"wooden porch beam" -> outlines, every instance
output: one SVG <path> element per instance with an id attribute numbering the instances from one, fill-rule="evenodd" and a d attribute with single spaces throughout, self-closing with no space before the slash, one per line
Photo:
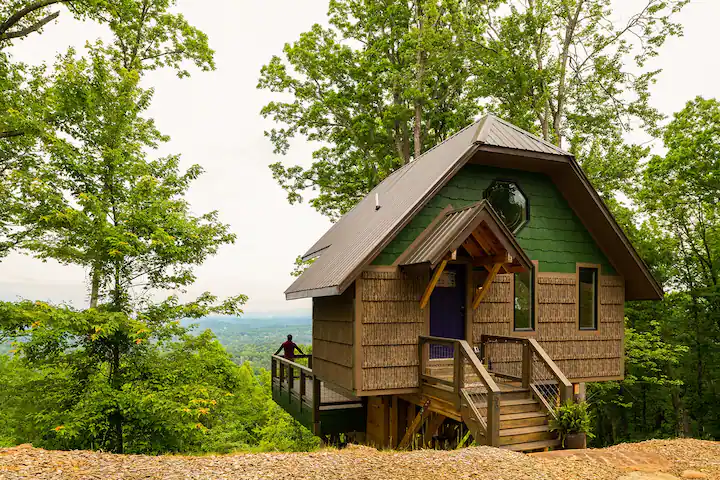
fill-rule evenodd
<path id="1" fill-rule="evenodd" d="M 402 450 L 408 448 L 414 436 L 420 428 L 422 424 L 425 420 L 429 416 L 431 412 L 429 408 L 430 404 L 430 399 L 426 400 L 421 409 L 417 414 L 414 419 L 409 428 L 408 428 L 398 446 L 398 449 Z"/>
<path id="2" fill-rule="evenodd" d="M 445 258 L 436 268 L 430 281 L 427 286 L 425 291 L 420 301 L 420 306 L 423 310 L 427 305 L 430 299 L 430 297 L 444 269 L 448 262 Z"/>
<path id="3" fill-rule="evenodd" d="M 477 293 L 473 302 L 472 306 L 473 310 L 477 309 L 479 305 L 487 294 L 488 291 L 495 277 L 502 266 L 501 262 L 493 265 L 493 266 L 483 284 L 483 285 Z"/>
<path id="4" fill-rule="evenodd" d="M 511 264 L 513 261 L 513 257 L 507 253 L 484 257 L 472 261 L 474 266 L 478 266 L 493 265 L 498 263 L 503 264 Z"/>

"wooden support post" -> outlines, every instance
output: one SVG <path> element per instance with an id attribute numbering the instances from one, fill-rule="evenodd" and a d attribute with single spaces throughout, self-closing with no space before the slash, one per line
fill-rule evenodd
<path id="1" fill-rule="evenodd" d="M 441 275 L 448 262 L 445 258 L 436 268 L 426 289 L 421 299 L 420 304 L 421 309 L 424 309 L 427 305 L 430 299 L 431 294 L 440 278 Z"/>
<path id="2" fill-rule="evenodd" d="M 271 357 L 271 378 L 273 379 L 277 378 L 277 364 L 275 358 Z"/>
<path id="3" fill-rule="evenodd" d="M 294 369 L 292 365 L 288 365 L 288 389 L 290 393 L 291 393 L 294 387 Z"/>
<path id="4" fill-rule="evenodd" d="M 423 436 L 423 448 L 427 447 L 430 443 L 440 427 L 443 423 L 446 418 L 445 416 L 437 413 L 432 413 L 429 420 L 428 420 L 426 429 Z"/>
<path id="5" fill-rule="evenodd" d="M 302 403 L 302 399 L 305 397 L 306 393 L 306 376 L 305 371 L 301 369 L 300 372 L 300 379 L 299 377 L 300 385 L 300 391 L 301 405 Z"/>
<path id="6" fill-rule="evenodd" d="M 312 416 L 313 434 L 317 436 L 321 435 L 320 413 L 321 391 L 321 383 L 319 379 L 313 377 L 313 386 L 312 403 L 313 407 Z"/>
<path id="7" fill-rule="evenodd" d="M 389 441 L 388 446 L 393 449 L 397 447 L 399 439 L 399 432 L 400 430 L 399 425 L 398 396 L 394 395 L 390 398 L 389 413 Z"/>
<path id="8" fill-rule="evenodd" d="M 460 345 L 458 341 L 453 344 L 453 361 L 454 373 L 453 371 L 454 379 L 454 391 L 456 399 L 456 408 L 460 411 L 461 396 L 460 392 L 463 387 L 463 357 L 460 351 Z"/>
<path id="9" fill-rule="evenodd" d="M 562 406 L 569 401 L 573 401 L 573 392 L 572 385 L 566 386 L 559 382 L 558 386 L 560 395 L 560 402 Z"/>
<path id="10" fill-rule="evenodd" d="M 280 387 L 280 391 L 282 391 L 285 373 L 285 366 L 284 362 L 279 362 L 279 375 Z"/>
<path id="11" fill-rule="evenodd" d="M 408 448 L 412 440 L 417 432 L 418 432 L 424 421 L 431 413 L 429 409 L 430 403 L 429 398 L 423 405 L 421 409 L 417 414 L 415 418 L 403 437 L 399 445 L 398 444 L 398 449 L 402 450 Z"/>
<path id="12" fill-rule="evenodd" d="M 492 283 L 495 277 L 502 266 L 503 265 L 499 263 L 494 264 L 484 282 L 483 285 L 476 295 L 472 305 L 473 310 L 478 308 L 479 305 L 487 294 Z"/>
<path id="13" fill-rule="evenodd" d="M 533 364 L 532 360 L 533 352 L 528 341 L 523 342 L 522 373 L 522 388 L 530 388 L 530 384 L 532 380 L 532 370 Z"/>
<path id="14" fill-rule="evenodd" d="M 488 391 L 487 425 L 486 440 L 488 445 L 498 447 L 499 445 L 500 408 L 499 401 L 499 396 L 492 391 Z"/>
<path id="15" fill-rule="evenodd" d="M 312 355 L 309 355 L 307 358 L 308 365 L 308 369 L 312 370 Z"/>

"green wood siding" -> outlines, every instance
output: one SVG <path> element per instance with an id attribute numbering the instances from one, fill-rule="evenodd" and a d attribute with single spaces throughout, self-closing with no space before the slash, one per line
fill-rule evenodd
<path id="1" fill-rule="evenodd" d="M 576 269 L 576 262 L 596 263 L 602 266 L 603 273 L 615 274 L 607 259 L 551 180 L 544 174 L 506 169 L 499 169 L 477 165 L 467 165 L 449 182 L 373 261 L 373 265 L 390 265 L 449 203 L 455 208 L 463 207 L 483 199 L 484 190 L 496 179 L 516 181 L 529 200 L 530 221 L 515 235 L 530 258 L 539 262 L 540 271 L 574 273 Z"/>

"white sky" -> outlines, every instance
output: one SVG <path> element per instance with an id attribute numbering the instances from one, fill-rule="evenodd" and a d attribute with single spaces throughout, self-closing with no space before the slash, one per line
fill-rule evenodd
<path id="1" fill-rule="evenodd" d="M 208 34 L 211 46 L 216 52 L 217 71 L 206 73 L 191 70 L 192 78 L 179 80 L 172 72 L 153 72 L 148 79 L 156 91 L 150 113 L 162 132 L 171 136 L 171 141 L 160 153 L 181 153 L 184 167 L 200 163 L 206 172 L 192 187 L 188 198 L 197 214 L 215 209 L 238 236 L 236 243 L 222 248 L 219 254 L 197 269 L 198 281 L 187 291 L 190 296 L 208 290 L 222 297 L 242 293 L 250 297 L 245 312 L 275 312 L 310 309 L 308 300 L 285 301 L 283 292 L 292 280 L 289 274 L 295 257 L 306 250 L 331 224 L 306 204 L 289 206 L 285 194 L 272 178 L 268 165 L 279 160 L 262 132 L 273 125 L 259 116 L 259 110 L 274 97 L 268 92 L 255 89 L 260 69 L 275 54 L 280 54 L 284 43 L 294 41 L 314 23 L 324 23 L 328 0 L 212 0 L 179 0 L 179 9 L 191 23 Z M 692 0 L 679 17 L 685 27 L 685 36 L 667 42 L 660 56 L 649 67 L 664 70 L 653 90 L 652 104 L 668 115 L 682 108 L 685 102 L 697 95 L 720 98 L 720 56 L 717 52 L 720 36 L 717 25 L 720 14 L 720 0 Z M 24 298 L 71 303 L 80 308 L 88 302 L 83 269 L 14 254 L 0 262 L 0 300 Z M 105 35 L 104 29 L 94 25 L 74 22 L 65 11 L 56 23 L 10 50 L 18 60 L 34 63 L 51 59 L 71 46 L 82 47 L 86 41 Z M 283 160 L 287 163 L 309 165 L 312 147 L 298 139 Z M 621 17 L 636 10 L 644 0 L 615 0 L 617 14 Z"/>

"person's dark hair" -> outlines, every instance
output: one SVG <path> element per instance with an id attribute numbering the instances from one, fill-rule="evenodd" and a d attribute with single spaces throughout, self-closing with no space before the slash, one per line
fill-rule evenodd
<path id="1" fill-rule="evenodd" d="M 292 341 L 292 337 L 293 338 L 291 334 L 288 334 L 287 337 L 288 341 Z"/>

